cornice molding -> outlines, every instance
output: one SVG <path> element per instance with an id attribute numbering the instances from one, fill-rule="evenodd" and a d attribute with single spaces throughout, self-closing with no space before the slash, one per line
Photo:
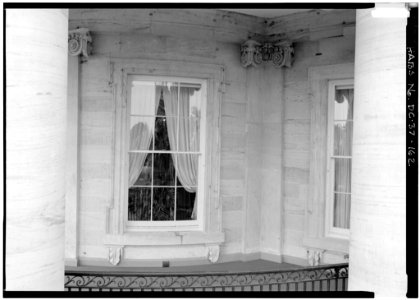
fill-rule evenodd
<path id="1" fill-rule="evenodd" d="M 74 56 L 78 56 L 80 55 L 86 58 L 92 53 L 92 38 L 90 34 L 89 29 L 85 28 L 79 28 L 74 30 L 70 30 L 68 36 L 68 49 L 69 55 Z"/>

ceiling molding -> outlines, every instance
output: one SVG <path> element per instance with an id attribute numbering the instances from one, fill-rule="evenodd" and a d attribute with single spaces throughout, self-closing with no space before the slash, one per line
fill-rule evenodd
<path id="1" fill-rule="evenodd" d="M 220 10 L 233 12 L 236 13 L 252 16 L 268 19 L 280 17 L 287 15 L 305 12 L 309 11 L 314 9 L 220 9 Z"/>

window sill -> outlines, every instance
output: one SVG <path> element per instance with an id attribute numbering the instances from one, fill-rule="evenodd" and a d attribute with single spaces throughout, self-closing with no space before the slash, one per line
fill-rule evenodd
<path id="1" fill-rule="evenodd" d="M 225 237 L 223 232 L 214 232 L 210 233 L 201 231 L 201 232 L 172 231 L 174 232 L 145 232 L 125 233 L 121 235 L 106 235 L 104 239 L 104 244 L 111 246 L 159 246 L 182 245 L 211 244 L 220 244 L 224 242 Z"/>
<path id="2" fill-rule="evenodd" d="M 303 241 L 303 245 L 310 248 L 324 249 L 330 251 L 334 251 L 338 252 L 347 253 L 349 252 L 349 240 L 337 238 L 324 237 L 318 238 L 304 237 Z"/>

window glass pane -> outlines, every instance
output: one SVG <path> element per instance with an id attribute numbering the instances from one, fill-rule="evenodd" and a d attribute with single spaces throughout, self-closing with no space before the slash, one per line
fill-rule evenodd
<path id="1" fill-rule="evenodd" d="M 351 191 L 351 159 L 337 158 L 335 158 L 334 183 L 334 191 L 337 192 L 350 193 Z"/>
<path id="2" fill-rule="evenodd" d="M 352 143 L 353 125 L 353 121 L 334 121 L 334 156 L 352 156 Z"/>
<path id="3" fill-rule="evenodd" d="M 335 193 L 334 196 L 334 217 L 333 226 L 336 227 L 340 228 L 349 229 L 350 227 L 350 205 L 351 195 L 345 194 Z"/>
<path id="4" fill-rule="evenodd" d="M 149 221 L 151 218 L 151 188 L 129 188 L 128 211 L 128 221 Z"/>
<path id="5" fill-rule="evenodd" d="M 175 172 L 174 165 L 171 154 L 154 153 L 153 170 L 153 186 L 175 186 Z"/>
<path id="6" fill-rule="evenodd" d="M 176 143 L 176 118 L 172 117 L 156 117 L 155 124 L 154 150 L 176 150 L 176 145 L 171 145 Z M 170 128 L 170 132 L 168 131 L 168 124 Z M 170 138 L 168 135 L 169 133 L 171 134 Z M 170 122 L 170 124 L 166 123 Z"/>
<path id="7" fill-rule="evenodd" d="M 196 214 L 197 213 L 193 214 L 194 205 L 196 200 L 196 193 L 194 192 L 191 193 L 187 191 L 184 188 L 180 187 L 182 188 L 177 188 L 177 192 L 176 213 L 176 220 L 196 220 Z M 178 185 L 181 186 L 181 184 Z"/>
<path id="8" fill-rule="evenodd" d="M 354 90 L 352 89 L 336 89 L 335 101 L 334 106 L 334 120 L 352 120 L 353 118 L 353 110 Z"/>
<path id="9" fill-rule="evenodd" d="M 156 153 L 152 152 L 169 151 L 198 152 L 200 144 L 200 124 L 202 99 L 204 91 L 201 84 L 185 82 L 136 80 L 132 82 L 131 91 L 129 125 L 129 183 L 128 220 L 135 221 L 196 220 L 195 204 L 198 180 L 198 154 Z M 150 153 L 135 152 L 148 150 Z"/>
<path id="10" fill-rule="evenodd" d="M 131 98 L 130 100 L 131 104 L 130 109 L 130 114 L 135 115 L 147 115 L 151 116 L 155 115 L 155 109 L 157 104 L 156 101 L 160 98 L 159 91 L 157 91 L 154 82 L 138 81 L 134 81 L 132 84 L 131 94 Z"/>
<path id="11" fill-rule="evenodd" d="M 176 156 L 177 174 L 177 178 L 182 187 L 189 192 L 195 192 L 198 180 L 198 154 L 177 154 Z"/>
<path id="12" fill-rule="evenodd" d="M 200 119 L 196 118 L 179 118 L 178 123 L 179 121 L 179 130 L 178 135 L 179 147 L 179 151 L 194 152 L 198 152 L 200 149 Z"/>
<path id="13" fill-rule="evenodd" d="M 174 116 L 178 116 L 178 83 L 172 82 L 161 82 L 157 84 L 161 85 L 160 86 L 162 91 L 162 95 L 158 110 L 158 115 Z"/>
<path id="14" fill-rule="evenodd" d="M 129 153 L 129 184 L 147 186 L 151 185 L 152 173 L 152 154 L 142 153 Z"/>
<path id="15" fill-rule="evenodd" d="M 130 117 L 130 122 L 129 145 L 129 150 L 145 150 L 150 149 L 153 135 L 153 127 L 154 117 Z"/>
<path id="16" fill-rule="evenodd" d="M 174 206 L 175 188 L 156 188 L 156 186 L 153 190 L 153 221 L 174 221 Z"/>
<path id="17" fill-rule="evenodd" d="M 201 114 L 201 110 L 202 90 L 200 84 L 195 84 L 181 83 L 180 92 L 180 117 L 189 117 L 200 118 Z"/>

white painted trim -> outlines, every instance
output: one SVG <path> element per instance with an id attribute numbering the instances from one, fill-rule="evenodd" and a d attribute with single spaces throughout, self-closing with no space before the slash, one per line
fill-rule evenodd
<path id="1" fill-rule="evenodd" d="M 111 266 L 107 259 L 99 258 L 80 258 L 77 266 L 69 264 L 66 264 L 66 270 L 80 270 L 87 267 L 106 267 L 106 270 L 117 270 L 121 267 L 162 267 L 162 261 L 169 261 L 171 267 L 178 266 L 185 266 L 206 265 L 213 264 L 205 257 L 200 258 L 193 258 L 195 259 L 187 258 L 161 259 L 148 259 L 144 260 L 138 259 L 128 259 L 122 260 L 120 264 L 116 267 Z M 246 254 L 240 253 L 220 254 L 220 259 L 219 257 L 218 263 L 234 262 L 239 261 L 245 262 L 250 261 L 257 260 L 261 259 L 261 254 L 262 253 L 258 252 Z"/>
<path id="2" fill-rule="evenodd" d="M 342 253 L 348 253 L 349 245 L 349 240 L 347 239 L 339 239 L 331 237 L 317 237 L 313 238 L 309 237 L 304 237 L 303 241 L 302 241 L 304 245 L 305 246 L 309 248 L 324 249 L 328 251 L 330 251 Z"/>
<path id="3" fill-rule="evenodd" d="M 121 198 L 124 201 L 122 210 L 124 213 L 124 231 L 157 231 L 168 230 L 172 231 L 203 230 L 203 218 L 204 214 L 203 209 L 204 194 L 203 191 L 205 183 L 204 182 L 205 165 L 204 161 L 206 156 L 206 108 L 208 104 L 207 85 L 207 80 L 186 77 L 138 75 L 127 74 L 127 81 L 126 90 L 122 91 L 127 95 L 126 101 L 125 114 L 126 121 L 124 130 L 126 135 L 126 150 L 121 153 L 122 159 L 125 163 L 125 175 L 124 185 L 121 191 Z M 180 88 L 182 81 L 189 83 L 194 83 L 199 85 L 202 89 L 200 106 L 201 110 L 200 127 L 200 152 L 170 151 L 148 150 L 135 151 L 129 150 L 129 127 L 131 115 L 130 109 L 131 105 L 131 87 L 134 82 L 152 82 L 155 84 L 161 82 L 172 82 L 178 89 L 178 96 L 179 98 Z M 197 220 L 171 221 L 127 221 L 128 211 L 128 174 L 129 172 L 128 157 L 131 152 L 153 153 L 198 154 L 198 172 L 196 200 L 197 202 Z M 148 188 L 151 188 L 152 196 L 154 187 L 153 178 L 151 184 Z M 151 203 L 151 217 L 153 210 L 153 200 Z M 179 100 L 178 103 L 178 111 L 176 117 L 179 117 Z M 174 206 L 176 207 L 176 194 L 175 192 Z M 155 119 L 156 115 L 149 115 Z M 177 126 L 177 135 L 179 130 Z M 154 144 L 154 137 L 152 141 Z"/>
<path id="4" fill-rule="evenodd" d="M 309 189 L 309 196 L 305 204 L 305 219 L 303 245 L 310 248 L 333 250 L 348 252 L 348 240 L 333 238 L 327 238 L 325 235 L 325 228 L 326 198 L 327 180 L 326 175 L 327 171 L 328 123 L 328 81 L 333 80 L 337 80 L 350 79 L 354 78 L 354 63 L 330 65 L 309 68 L 308 73 L 310 87 L 311 107 L 311 147 Z"/>
<path id="5" fill-rule="evenodd" d="M 65 258 L 65 267 L 78 267 L 79 265 L 79 260 L 76 258 Z"/>
<path id="6" fill-rule="evenodd" d="M 126 166 L 122 161 L 124 147 L 127 137 L 124 133 L 124 119 L 127 103 L 127 81 L 129 75 L 152 76 L 166 76 L 180 78 L 195 78 L 200 81 L 205 80 L 207 84 L 207 100 L 206 111 L 207 121 L 205 125 L 206 135 L 206 153 L 201 164 L 208 166 L 203 174 L 205 183 L 204 188 L 202 188 L 204 200 L 200 209 L 200 201 L 198 211 L 203 211 L 202 222 L 202 234 L 206 236 L 219 235 L 223 237 L 215 240 L 200 240 L 203 245 L 211 243 L 216 244 L 224 241 L 224 235 L 222 231 L 222 215 L 220 203 L 220 159 L 221 109 L 222 95 L 221 88 L 224 78 L 224 69 L 222 65 L 195 63 L 167 60 L 118 59 L 111 58 L 110 67 L 110 76 L 114 94 L 114 100 L 116 104 L 116 114 L 114 126 L 114 164 L 113 197 L 107 205 L 107 214 L 105 228 L 108 236 L 119 236 L 123 241 L 128 232 L 124 225 L 125 216 L 124 211 L 124 202 L 121 197 L 121 190 L 126 180 L 121 174 L 126 174 L 125 170 Z M 156 236 L 156 232 L 149 232 L 148 234 L 151 240 Z M 178 238 L 165 240 L 166 244 L 171 240 L 178 244 Z M 191 231 L 191 237 L 194 241 L 193 234 L 198 233 Z M 185 243 L 189 236 L 182 237 Z M 138 235 L 138 240 L 142 239 L 140 231 Z M 107 247 L 106 239 L 103 247 Z M 123 242 L 119 244 L 120 246 L 124 246 Z"/>
<path id="7" fill-rule="evenodd" d="M 160 231 L 140 232 L 136 231 L 136 232 L 125 233 L 121 235 L 105 235 L 104 240 L 104 244 L 118 246 L 118 245 L 125 246 L 146 246 L 181 245 L 208 244 L 220 244 L 224 242 L 224 233 L 219 232 L 207 233 L 209 232 L 179 231 Z"/>
<path id="8" fill-rule="evenodd" d="M 240 261 L 245 262 L 255 260 L 257 260 L 261 258 L 261 256 L 260 252 L 254 252 L 252 253 L 227 253 L 225 254 L 221 253 L 219 262 L 223 263 L 224 262 L 229 262 Z"/>
<path id="9" fill-rule="evenodd" d="M 283 262 L 282 257 L 282 255 L 268 252 L 260 252 L 260 258 L 263 260 L 271 261 L 279 263 L 281 263 Z"/>
<path id="10" fill-rule="evenodd" d="M 171 267 L 180 266 L 185 266 L 208 265 L 212 263 L 205 257 L 192 259 L 188 258 L 162 259 L 149 259 L 145 260 L 133 259 L 128 259 L 124 260 L 116 267 L 111 266 L 107 260 L 102 258 L 80 258 L 77 265 L 66 263 L 66 270 L 70 271 L 73 270 L 81 270 L 85 269 L 89 271 L 89 267 L 102 267 L 106 270 L 118 271 L 124 268 L 130 269 L 132 267 L 162 267 L 162 261 L 169 261 Z M 307 259 L 288 255 L 275 255 L 262 252 L 256 252 L 247 254 L 241 253 L 220 254 L 219 263 L 235 262 L 239 261 L 246 262 L 260 259 L 280 263 L 286 263 L 304 267 L 309 266 Z"/>
<path id="11" fill-rule="evenodd" d="M 350 229 L 337 228 L 333 226 L 334 217 L 334 176 L 335 172 L 334 155 L 334 120 L 335 98 L 335 91 L 338 86 L 345 88 L 354 88 L 354 79 L 340 79 L 338 80 L 328 80 L 328 96 L 327 134 L 327 144 L 328 142 L 326 160 L 326 191 L 325 193 L 326 197 L 325 224 L 325 237 L 345 239 L 349 239 L 350 235 Z"/>
<path id="12" fill-rule="evenodd" d="M 74 266 L 66 266 L 66 270 L 70 271 L 73 270 L 82 270 L 84 269 L 89 270 L 89 267 L 93 267 L 101 269 L 105 271 L 123 271 L 130 270 L 135 272 L 139 272 L 138 267 L 154 267 L 158 268 L 162 267 L 162 261 L 169 261 L 171 267 L 193 266 L 200 265 L 208 265 L 213 264 L 205 257 L 192 259 L 188 258 L 164 259 L 150 259 L 146 260 L 136 259 L 125 259 L 120 262 L 117 266 L 111 266 L 108 260 L 100 258 L 88 258 L 81 259 L 77 268 L 74 268 Z M 224 261 L 220 258 L 218 262 L 232 262 L 230 261 Z M 134 271 L 133 268 L 137 268 Z"/>
<path id="13" fill-rule="evenodd" d="M 309 266 L 308 261 L 308 260 L 304 258 L 296 257 L 288 255 L 282 255 L 282 261 L 283 263 L 287 263 L 296 265 L 301 266 Z"/>

